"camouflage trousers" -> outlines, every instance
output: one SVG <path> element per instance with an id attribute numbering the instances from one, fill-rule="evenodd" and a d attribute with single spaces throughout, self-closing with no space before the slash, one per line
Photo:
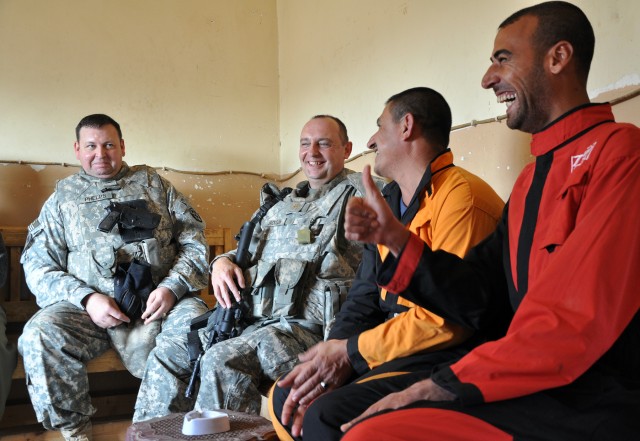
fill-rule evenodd
<path id="1" fill-rule="evenodd" d="M 28 321 L 18 342 L 18 348 L 23 357 L 28 391 L 38 420 L 49 430 L 72 430 L 87 423 L 96 410 L 91 403 L 86 363 L 112 347 L 124 358 L 132 359 L 122 352 L 126 350 L 143 350 L 143 356 L 148 354 L 157 341 L 172 335 L 183 333 L 188 329 L 191 318 L 200 314 L 207 309 L 203 301 L 194 297 L 186 297 L 177 302 L 162 323 L 156 321 L 146 326 L 139 320 L 131 327 L 131 333 L 139 336 L 145 333 L 154 333 L 153 338 L 149 340 L 149 347 L 143 348 L 136 344 L 121 346 L 127 339 L 120 338 L 117 343 L 111 340 L 112 330 L 106 330 L 95 325 L 85 311 L 67 302 L 60 302 L 41 309 Z M 135 374 L 142 375 L 144 369 L 137 366 Z M 148 331 L 139 332 L 142 327 L 148 327 Z"/>
<path id="2" fill-rule="evenodd" d="M 4 412 L 5 405 L 5 401 L 9 392 L 11 381 L 11 377 L 17 362 L 17 355 L 15 346 L 13 344 L 9 344 L 6 337 L 6 316 L 4 311 L 0 306 L 0 420 Z"/>
<path id="3" fill-rule="evenodd" d="M 201 379 L 196 401 L 183 397 L 192 371 L 190 366 L 185 335 L 175 342 L 159 342 L 151 354 L 138 396 L 134 418 L 134 422 L 167 415 L 173 412 L 185 412 L 195 408 L 199 410 L 225 409 L 256 414 L 260 412 L 262 386 L 271 383 L 282 374 L 292 369 L 298 362 L 297 356 L 321 340 L 321 336 L 310 331 L 303 327 L 285 322 L 266 326 L 211 346 L 201 360 Z M 199 336 L 204 345 L 208 337 L 202 330 Z"/>

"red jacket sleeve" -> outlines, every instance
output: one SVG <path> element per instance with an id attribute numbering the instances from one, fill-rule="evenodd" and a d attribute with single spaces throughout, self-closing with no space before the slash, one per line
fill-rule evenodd
<path id="1" fill-rule="evenodd" d="M 573 229 L 555 251 L 552 259 L 535 280 L 530 280 L 529 290 L 517 310 L 506 336 L 501 339 L 478 347 L 449 368 L 436 373 L 433 378 L 438 384 L 456 392 L 464 402 L 503 400 L 569 384 L 585 372 L 611 348 L 637 313 L 640 306 L 638 291 L 640 284 L 640 205 L 637 200 L 640 190 L 640 156 L 629 149 L 613 157 L 603 158 L 596 168 L 580 206 L 580 212 Z M 481 394 L 481 398 L 469 392 L 469 385 L 473 385 Z"/>

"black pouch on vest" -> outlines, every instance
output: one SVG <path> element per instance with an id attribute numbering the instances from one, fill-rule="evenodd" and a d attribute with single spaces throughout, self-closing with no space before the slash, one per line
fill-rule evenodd
<path id="1" fill-rule="evenodd" d="M 125 243 L 135 242 L 153 238 L 153 231 L 159 224 L 161 219 L 161 215 L 149 211 L 147 201 L 141 199 L 139 200 L 132 200 L 119 203 L 121 211 L 118 223 L 121 237 Z"/>
<path id="2" fill-rule="evenodd" d="M 153 284 L 151 272 L 151 266 L 143 262 L 136 260 L 118 264 L 114 277 L 114 298 L 120 309 L 124 313 L 133 321 L 141 316 L 146 306 L 146 303 L 150 294 L 155 288 Z"/>

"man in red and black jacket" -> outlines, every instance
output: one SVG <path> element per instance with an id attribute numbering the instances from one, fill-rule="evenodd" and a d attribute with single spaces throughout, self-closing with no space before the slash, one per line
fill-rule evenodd
<path id="1" fill-rule="evenodd" d="M 564 2 L 548 2 L 518 11 L 500 25 L 489 67 L 481 86 L 495 91 L 499 102 L 507 102 L 507 126 L 533 134 L 530 151 L 537 159 L 519 175 L 499 229 L 462 259 L 442 251 L 434 252 L 398 226 L 373 191 L 349 206 L 346 220 L 347 238 L 370 242 L 403 241 L 402 249 L 386 260 L 377 282 L 391 292 L 408 293 L 408 300 L 429 309 L 432 299 L 419 293 L 438 292 L 457 298 L 478 298 L 480 293 L 507 291 L 515 314 L 505 337 L 480 345 L 456 362 L 444 364 L 424 373 L 412 386 L 382 399 L 353 421 L 343 426 L 345 440 L 532 440 L 567 441 L 640 439 L 640 294 L 640 229 L 636 223 L 640 215 L 640 129 L 630 124 L 616 123 L 609 104 L 591 104 L 585 88 L 595 40 L 590 22 L 579 8 Z"/>

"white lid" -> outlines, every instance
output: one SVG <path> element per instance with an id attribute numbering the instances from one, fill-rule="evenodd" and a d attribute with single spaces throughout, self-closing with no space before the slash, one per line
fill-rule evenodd
<path id="1" fill-rule="evenodd" d="M 183 424 L 182 433 L 185 435 L 205 435 L 229 431 L 230 429 L 229 417 L 226 413 L 218 411 L 192 411 L 185 414 Z"/>

